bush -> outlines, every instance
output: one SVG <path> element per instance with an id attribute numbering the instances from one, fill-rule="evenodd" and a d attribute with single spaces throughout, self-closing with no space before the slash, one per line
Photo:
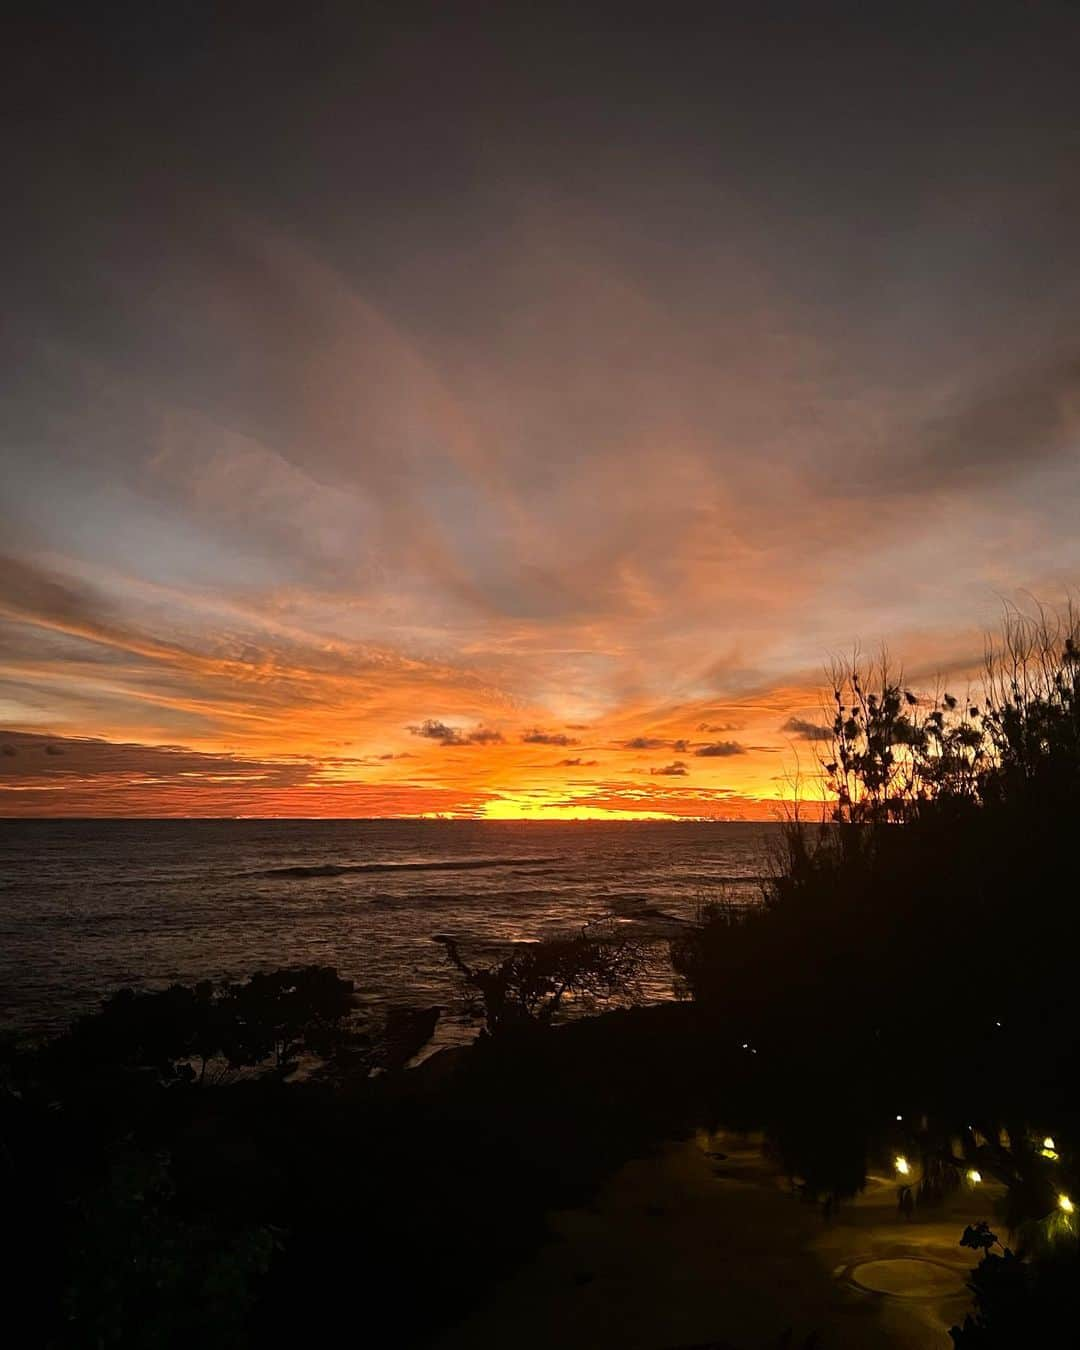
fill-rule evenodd
<path id="1" fill-rule="evenodd" d="M 786 827 L 785 854 L 759 905 L 740 909 L 721 902 L 706 907 L 696 928 L 672 946 L 673 963 L 688 992 L 742 1035 L 806 1047 L 833 1038 L 863 1052 L 892 1052 L 915 1045 L 924 1061 L 945 1062 L 989 1037 L 1002 1049 L 1023 1050 L 1023 1078 L 1050 1077 L 1055 1058 L 1076 1056 L 1073 971 L 1080 940 L 1080 908 L 1075 903 L 1075 830 L 1080 811 L 1080 667 L 1075 620 L 1071 614 L 1058 627 L 1013 620 L 990 656 L 981 701 L 920 700 L 881 664 L 874 682 L 853 664 L 835 681 L 834 744 L 822 767 L 834 794 L 832 821 L 815 826 L 795 821 Z"/>
<path id="2" fill-rule="evenodd" d="M 294 1073 L 302 1059 L 354 1075 L 401 1066 L 421 1049 L 432 1036 L 440 1009 L 393 1008 L 382 1021 L 360 1017 L 353 982 L 339 976 L 333 968 L 309 965 L 255 973 L 245 982 L 170 987 L 162 991 L 121 990 L 104 1000 L 99 1011 L 79 1018 L 67 1034 L 48 1044 L 39 1054 L 21 1056 L 21 1073 L 36 1072 L 70 1081 L 76 1078 L 115 1069 L 150 1071 L 167 1084 L 205 1083 L 209 1066 L 216 1066 L 211 1076 L 216 1082 L 239 1069 L 272 1069 L 280 1077 Z"/>
<path id="3" fill-rule="evenodd" d="M 773 1112 L 782 1122 L 794 1114 L 790 1102 L 828 1102 L 834 1120 L 799 1119 L 798 1128 L 769 1131 L 784 1164 L 804 1176 L 808 1190 L 841 1195 L 859 1183 L 857 1140 L 845 1154 L 837 1119 L 893 1120 L 898 1101 L 937 1112 L 904 1146 L 920 1153 L 920 1204 L 944 1194 L 970 1166 L 1006 1183 L 1005 1219 L 1022 1240 L 1017 1252 L 986 1253 L 972 1281 L 977 1312 L 952 1334 L 957 1346 L 1065 1345 L 1075 1340 L 1076 1219 L 1059 1208 L 1058 1194 L 1075 1194 L 1079 1180 L 1067 1137 L 1080 1126 L 1080 1026 L 1076 1015 L 1075 972 L 1080 940 L 1074 839 L 1080 812 L 1080 646 L 1077 617 L 1069 610 L 1062 616 L 1011 617 L 989 650 L 983 684 L 976 697 L 918 696 L 884 660 L 872 670 L 853 662 L 833 673 L 831 747 L 821 766 L 833 808 L 817 826 L 794 820 L 785 829 L 783 856 L 758 905 L 711 904 L 671 952 L 675 970 L 722 1043 L 751 1045 L 773 1082 Z M 1040 1148 L 1040 1121 L 1053 1121 L 1058 1149 Z M 963 1136 L 965 1157 L 953 1157 L 951 1138 Z M 978 1144 L 969 1122 L 981 1120 Z"/>
<path id="4" fill-rule="evenodd" d="M 1013 1350 L 1020 1346 L 1035 1346 L 1049 1350 L 1076 1345 L 1078 1316 L 1076 1293 L 1080 1279 L 1080 1260 L 1075 1239 L 1059 1244 L 1054 1252 L 1034 1261 L 1026 1260 L 1006 1247 L 998 1254 L 989 1249 L 998 1242 L 985 1224 L 977 1226 L 981 1232 L 967 1228 L 960 1244 L 984 1248 L 984 1255 L 967 1283 L 975 1301 L 975 1312 L 967 1316 L 962 1326 L 953 1327 L 949 1333 L 957 1350 Z"/>
<path id="5" fill-rule="evenodd" d="M 631 996 L 644 964 L 644 949 L 610 928 L 583 929 L 580 933 L 551 938 L 541 942 L 520 945 L 503 961 L 488 967 L 476 967 L 465 961 L 455 940 L 442 934 L 434 939 L 445 947 L 449 959 L 461 974 L 467 986 L 479 994 L 483 1003 L 486 1030 L 491 1037 L 550 1027 L 567 1002 L 576 1001 L 590 1008 L 619 996 Z"/>

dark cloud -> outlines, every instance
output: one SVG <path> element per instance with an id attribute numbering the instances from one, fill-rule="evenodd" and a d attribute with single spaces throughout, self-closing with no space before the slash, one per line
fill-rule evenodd
<path id="1" fill-rule="evenodd" d="M 566 747 L 579 744 L 578 740 L 563 733 L 546 732 L 537 727 L 521 735 L 522 742 L 526 743 Z"/>
<path id="2" fill-rule="evenodd" d="M 661 768 L 654 768 L 650 769 L 650 773 L 655 776 L 686 776 L 689 771 L 687 765 L 681 761 L 675 761 Z"/>
<path id="3" fill-rule="evenodd" d="M 403 752 L 397 753 L 389 752 L 378 755 L 378 759 L 382 761 L 388 761 L 415 758 L 410 752 Z"/>
<path id="4" fill-rule="evenodd" d="M 740 730 L 741 728 L 740 724 L 730 722 L 714 723 L 706 723 L 704 721 L 698 724 L 697 731 L 713 734 L 720 734 Z"/>
<path id="5" fill-rule="evenodd" d="M 924 427 L 920 446 L 916 440 L 915 467 L 948 479 L 1011 476 L 1037 462 L 1071 450 L 1075 442 L 1075 425 L 1080 404 L 1080 362 L 1073 360 L 1016 370 Z M 885 462 L 896 468 L 902 467 L 891 459 Z M 905 473 L 912 467 L 910 461 L 902 466 Z"/>
<path id="6" fill-rule="evenodd" d="M 452 727 L 435 719 L 426 719 L 422 724 L 409 727 L 410 732 L 414 735 L 435 741 L 445 746 L 463 746 L 502 743 L 504 738 L 501 733 L 496 730 L 481 727 L 469 732 L 463 732 L 461 728 Z"/>
<path id="7" fill-rule="evenodd" d="M 593 767 L 597 765 L 599 761 L 593 760 L 586 760 L 580 758 L 568 758 L 558 761 L 557 767 Z"/>
<path id="8" fill-rule="evenodd" d="M 145 745 L 88 738 L 48 738 L 31 733 L 7 732 L 0 768 L 0 785 L 6 788 L 103 782 L 195 788 L 200 786 L 226 784 L 281 788 L 312 784 L 319 779 L 322 760 L 291 757 L 264 759 L 227 753 L 200 752 L 176 745 Z M 18 756 L 20 763 L 9 762 Z"/>
<path id="9" fill-rule="evenodd" d="M 497 730 L 485 728 L 479 728 L 466 736 L 466 744 L 485 744 L 502 743 L 504 739 L 503 735 Z"/>
<path id="10" fill-rule="evenodd" d="M 685 754 L 690 752 L 691 747 L 690 742 L 686 739 L 678 739 L 672 742 L 672 748 L 676 753 Z"/>
<path id="11" fill-rule="evenodd" d="M 809 741 L 828 741 L 833 734 L 828 726 L 792 716 L 780 727 L 780 731 L 793 736 L 798 739 Z"/>
<path id="12" fill-rule="evenodd" d="M 745 754 L 747 749 L 739 743 L 734 741 L 719 741 L 700 746 L 693 751 L 696 757 L 730 757 Z"/>
<path id="13" fill-rule="evenodd" d="M 647 750 L 667 748 L 669 744 L 668 740 L 644 736 L 638 736 L 623 742 L 623 748 L 631 750 Z"/>
<path id="14" fill-rule="evenodd" d="M 433 719 L 426 719 L 422 724 L 412 725 L 408 728 L 411 734 L 427 739 L 433 740 L 445 745 L 462 745 L 467 743 L 459 730 L 437 720 Z"/>
<path id="15" fill-rule="evenodd" d="M 32 619 L 43 616 L 54 622 L 79 627 L 91 617 L 97 619 L 101 610 L 100 600 L 83 584 L 37 567 L 12 556 L 0 556 L 0 575 L 5 606 L 15 617 Z"/>

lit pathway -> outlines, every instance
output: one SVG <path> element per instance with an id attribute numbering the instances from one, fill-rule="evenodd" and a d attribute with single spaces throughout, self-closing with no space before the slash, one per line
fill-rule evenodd
<path id="1" fill-rule="evenodd" d="M 795 1350 L 814 1329 L 821 1333 L 823 1350 L 950 1350 L 947 1328 L 962 1319 L 971 1302 L 962 1285 L 975 1257 L 957 1244 L 964 1225 L 992 1215 L 989 1187 L 956 1196 L 930 1220 L 905 1221 L 898 1213 L 895 1180 L 874 1177 L 864 1194 L 825 1223 L 817 1210 L 793 1197 L 753 1146 L 726 1134 L 670 1147 L 661 1156 L 628 1164 L 591 1207 L 552 1216 L 558 1239 L 496 1290 L 491 1302 L 439 1342 L 439 1350 L 551 1350 L 673 1350 L 677 1347 L 771 1350 L 790 1326 Z M 708 1152 L 727 1154 L 718 1162 Z"/>

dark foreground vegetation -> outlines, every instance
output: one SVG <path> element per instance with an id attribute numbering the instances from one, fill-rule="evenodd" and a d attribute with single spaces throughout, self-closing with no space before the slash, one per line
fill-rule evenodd
<path id="1" fill-rule="evenodd" d="M 699 928 L 674 948 L 674 962 L 709 1029 L 719 1036 L 740 1027 L 770 1074 L 770 1088 L 796 1101 L 828 1101 L 845 1124 L 776 1134 L 780 1155 L 817 1190 L 841 1198 L 861 1184 L 862 1164 L 851 1147 L 844 1176 L 844 1137 L 881 1141 L 882 1122 L 897 1122 L 892 1143 L 912 1160 L 912 1203 L 934 1203 L 972 1171 L 1008 1187 L 1003 1220 L 1016 1251 L 983 1241 L 987 1253 L 974 1282 L 977 1310 L 953 1336 L 960 1347 L 1065 1345 L 1080 1342 L 1077 1147 L 1080 1125 L 1080 1011 L 1077 1000 L 1080 941 L 1080 881 L 1076 846 L 1080 813 L 1080 631 L 1071 611 L 1063 617 L 1009 618 L 989 653 L 980 688 L 920 699 L 882 660 L 874 669 L 853 662 L 835 672 L 825 776 L 832 805 L 830 821 L 786 830 L 784 855 L 759 908 L 707 907 Z"/>
<path id="2" fill-rule="evenodd" d="M 671 951 L 684 999 L 560 1022 L 566 1006 L 601 1005 L 632 990 L 644 955 L 611 929 L 517 950 L 497 967 L 476 968 L 451 937 L 442 939 L 469 992 L 482 1003 L 486 1027 L 475 1044 L 407 1067 L 434 1030 L 437 1009 L 401 1009 L 379 1019 L 365 1014 L 350 984 L 326 968 L 284 968 L 237 985 L 119 994 L 52 1043 L 7 1052 L 0 1101 L 0 1163 L 15 1254 L 7 1270 L 27 1327 L 19 1344 L 59 1347 L 239 1347 L 329 1343 L 345 1334 L 385 1346 L 421 1345 L 462 1315 L 543 1239 L 545 1211 L 582 1201 L 622 1162 L 702 1123 L 764 1129 L 772 1152 L 809 1198 L 830 1209 L 862 1188 L 869 1167 L 900 1154 L 911 1163 L 901 1203 L 933 1207 L 971 1171 L 1007 1186 L 1000 1222 L 956 1235 L 984 1255 L 972 1281 L 973 1314 L 953 1335 L 960 1348 L 1075 1345 L 1077 1334 L 1080 1072 L 1076 826 L 1080 816 L 1080 662 L 1074 623 L 1010 621 L 978 691 L 925 699 L 882 666 L 838 671 L 825 767 L 833 819 L 786 829 L 784 855 L 755 908 L 713 903 Z"/>

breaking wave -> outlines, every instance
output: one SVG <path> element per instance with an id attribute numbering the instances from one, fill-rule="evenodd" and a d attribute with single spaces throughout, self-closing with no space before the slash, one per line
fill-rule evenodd
<path id="1" fill-rule="evenodd" d="M 550 858 L 515 858 L 470 859 L 403 862 L 377 862 L 357 864 L 338 864 L 298 865 L 271 869 L 257 874 L 266 877 L 286 879 L 321 878 L 355 874 L 391 873 L 417 871 L 462 871 L 527 866 L 532 867 L 546 865 L 554 860 Z"/>

